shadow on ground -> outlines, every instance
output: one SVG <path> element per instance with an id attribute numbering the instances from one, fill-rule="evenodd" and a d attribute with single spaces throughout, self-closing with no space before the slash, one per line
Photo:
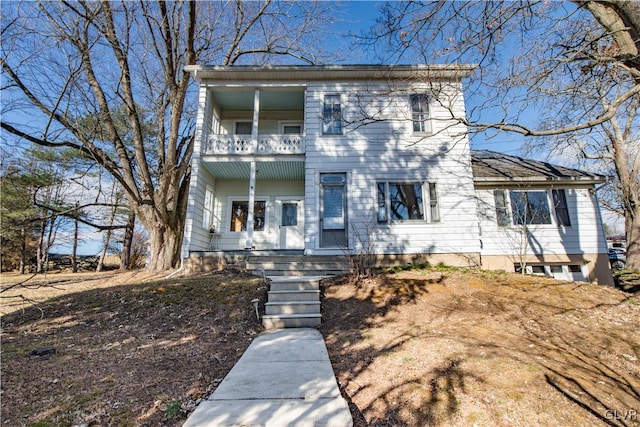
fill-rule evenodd
<path id="1" fill-rule="evenodd" d="M 67 294 L 26 309 L 2 317 L 2 419 L 9 425 L 37 424 L 42 425 L 181 425 L 198 400 L 208 395 L 232 367 L 261 328 L 254 315 L 251 300 L 265 293 L 261 279 L 237 274 L 220 273 L 197 277 L 163 280 L 133 285 L 117 286 Z M 32 349 L 54 347 L 56 352 L 41 356 L 31 356 Z"/>
<path id="2" fill-rule="evenodd" d="M 325 282 L 322 329 L 343 395 L 350 403 L 356 426 L 489 425 L 636 425 L 640 385 L 640 341 L 637 334 L 637 322 L 640 317 L 640 300 L 617 290 L 588 284 L 560 282 L 546 279 L 469 271 L 427 269 L 378 276 L 355 285 L 335 280 Z"/>

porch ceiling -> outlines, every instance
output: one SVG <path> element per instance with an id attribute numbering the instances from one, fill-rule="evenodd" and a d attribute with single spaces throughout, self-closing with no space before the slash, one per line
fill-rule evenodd
<path id="1" fill-rule="evenodd" d="M 256 179 L 261 180 L 297 180 L 304 179 L 304 161 L 268 161 L 266 162 L 256 162 Z M 250 162 L 214 162 L 204 162 L 209 172 L 215 177 L 222 179 L 248 180 L 250 175 Z"/>
<path id="2" fill-rule="evenodd" d="M 304 108 L 304 89 L 296 88 L 292 89 L 271 90 L 267 89 L 261 90 L 260 97 L 260 110 L 300 110 Z M 239 89 L 231 90 L 226 88 L 213 91 L 216 102 L 226 110 L 253 110 L 254 90 Z"/>

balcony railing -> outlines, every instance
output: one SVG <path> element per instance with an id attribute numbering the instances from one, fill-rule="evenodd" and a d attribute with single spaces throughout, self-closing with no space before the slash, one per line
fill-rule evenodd
<path id="1" fill-rule="evenodd" d="M 279 154 L 304 154 L 305 150 L 304 139 L 303 135 L 296 135 L 292 134 L 282 135 L 259 135 L 257 139 L 253 139 L 251 135 L 220 135 L 212 134 L 207 136 L 207 140 L 202 149 L 202 154 L 236 154 L 240 155 L 249 154 L 264 154 L 268 155 Z"/>

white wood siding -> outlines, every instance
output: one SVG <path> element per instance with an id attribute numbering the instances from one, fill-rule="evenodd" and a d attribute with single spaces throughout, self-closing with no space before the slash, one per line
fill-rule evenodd
<path id="1" fill-rule="evenodd" d="M 593 254 L 598 253 L 606 253 L 606 242 L 603 235 L 601 221 L 596 201 L 589 188 L 572 188 L 564 187 L 571 222 L 571 226 L 558 226 L 552 201 L 549 196 L 549 202 L 552 224 L 532 225 L 528 227 L 530 235 L 527 253 L 531 255 Z M 521 238 L 523 230 L 522 226 L 514 225 L 500 228 L 497 224 L 493 189 L 476 189 L 478 204 L 478 215 L 481 229 L 482 255 L 518 255 L 523 248 Z M 527 189 L 514 187 L 514 191 L 527 191 Z"/>
<path id="2" fill-rule="evenodd" d="M 246 240 L 246 232 L 230 232 L 229 200 L 248 200 L 248 193 L 249 183 L 245 180 L 217 180 L 214 192 L 214 218 L 216 222 L 216 228 L 219 232 L 215 242 L 218 250 L 233 250 L 244 249 Z M 278 236 L 275 209 L 275 201 L 277 197 L 290 196 L 299 196 L 302 200 L 304 196 L 304 181 L 272 181 L 268 180 L 262 181 L 256 180 L 255 201 L 266 201 L 265 231 L 254 231 L 253 241 L 257 249 L 274 249 Z M 205 250 L 209 243 L 209 236 L 207 236 L 207 242 L 200 250 Z"/>
<path id="3" fill-rule="evenodd" d="M 257 181 L 254 198 L 266 201 L 265 230 L 255 232 L 253 242 L 257 249 L 273 249 L 278 238 L 275 209 L 277 197 L 304 197 L 305 253 L 342 253 L 342 249 L 320 249 L 319 225 L 320 174 L 325 173 L 347 173 L 347 216 L 350 247 L 357 252 L 362 243 L 373 246 L 375 253 L 383 254 L 412 253 L 482 255 L 488 258 L 515 256 L 521 249 L 519 226 L 501 227 L 497 226 L 492 187 L 474 186 L 466 128 L 451 117 L 465 117 L 461 82 L 447 82 L 333 81 L 289 81 L 201 82 L 191 180 L 182 254 L 187 257 L 189 252 L 211 249 L 212 235 L 202 222 L 206 184 L 215 189 L 213 214 L 216 225 L 215 248 L 221 250 L 244 249 L 247 232 L 230 232 L 229 201 L 248 199 L 248 181 L 215 179 L 200 162 L 200 147 L 209 132 L 233 134 L 235 121 L 252 121 L 253 110 L 223 110 L 215 104 L 211 87 L 226 87 L 230 90 L 251 88 L 306 87 L 304 110 L 260 111 L 258 134 L 278 134 L 281 121 L 304 120 L 305 147 L 305 181 Z M 605 254 L 603 268 L 607 271 L 606 248 L 598 207 L 589 185 L 565 186 L 571 226 L 558 228 L 550 197 L 549 203 L 553 220 L 551 225 L 532 226 L 528 253 L 552 256 Z M 377 224 L 377 182 L 421 183 L 428 194 L 427 182 L 437 184 L 439 222 L 411 221 Z M 322 135 L 322 119 L 324 95 L 340 94 L 343 121 L 343 135 Z M 411 117 L 410 96 L 414 93 L 425 93 L 432 97 L 429 114 L 431 133 L 414 135 Z M 426 213 L 430 207 L 425 197 L 423 209 Z"/>
<path id="4" fill-rule="evenodd" d="M 210 238 L 208 229 L 203 228 L 202 223 L 204 202 L 207 183 L 210 187 L 215 189 L 215 180 L 205 169 L 200 163 L 200 157 L 194 157 L 195 160 L 192 165 L 192 174 L 189 191 L 189 195 L 185 223 L 185 230 L 182 248 L 182 256 L 187 258 L 190 251 L 206 249 Z"/>
<path id="5" fill-rule="evenodd" d="M 480 251 L 476 212 L 468 142 L 466 136 L 452 138 L 453 134 L 463 134 L 465 129 L 450 119 L 450 111 L 432 102 L 431 111 L 433 135 L 416 137 L 412 133 L 409 94 L 415 92 L 404 86 L 389 94 L 389 86 L 384 83 L 377 85 L 354 82 L 309 84 L 306 95 L 306 204 L 305 232 L 307 254 L 319 250 L 319 174 L 326 172 L 347 172 L 348 214 L 350 227 L 357 227 L 361 235 L 367 224 L 375 223 L 375 211 L 377 204 L 376 181 L 406 182 L 433 182 L 437 184 L 441 222 L 429 223 L 420 221 L 374 226 L 376 253 L 451 253 Z M 325 94 L 342 94 L 342 111 L 348 124 L 343 135 L 322 135 L 322 108 Z M 448 85 L 440 95 L 456 116 L 464 116 L 463 100 L 456 91 L 460 90 L 459 85 Z M 362 109 L 376 121 L 362 120 Z M 353 238 L 356 233 L 351 232 L 351 246 L 356 245 Z"/>
<path id="6" fill-rule="evenodd" d="M 194 147 L 191 163 L 191 176 L 185 221 L 185 226 L 181 252 L 181 256 L 184 258 L 188 257 L 190 251 L 201 246 L 205 237 L 202 232 L 201 227 L 205 188 L 208 180 L 213 180 L 201 165 L 200 151 L 211 121 L 212 102 L 206 87 L 201 86 L 198 95 L 198 110 L 196 120 Z"/>
<path id="7" fill-rule="evenodd" d="M 198 153 L 199 154 L 203 143 L 205 142 L 207 133 L 210 129 L 212 118 L 212 101 L 208 91 L 205 87 L 200 87 L 198 95 L 198 108 L 196 120 L 195 138 L 194 145 L 194 159 Z"/>

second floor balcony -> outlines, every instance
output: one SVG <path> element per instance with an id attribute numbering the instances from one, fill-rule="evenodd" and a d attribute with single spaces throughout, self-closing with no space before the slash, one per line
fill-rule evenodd
<path id="1" fill-rule="evenodd" d="M 203 147 L 202 154 L 207 155 L 219 154 L 234 155 L 282 155 L 305 154 L 305 146 L 304 135 L 300 134 L 282 134 L 260 135 L 256 138 L 251 135 L 233 135 L 209 134 Z"/>
<path id="2" fill-rule="evenodd" d="M 305 86 L 299 85 L 281 87 L 265 83 L 256 87 L 234 86 L 227 86 L 220 82 L 221 86 L 204 88 L 206 96 L 203 103 L 204 133 L 201 148 L 202 155 L 300 155 L 305 153 L 304 123 L 305 119 Z"/>

